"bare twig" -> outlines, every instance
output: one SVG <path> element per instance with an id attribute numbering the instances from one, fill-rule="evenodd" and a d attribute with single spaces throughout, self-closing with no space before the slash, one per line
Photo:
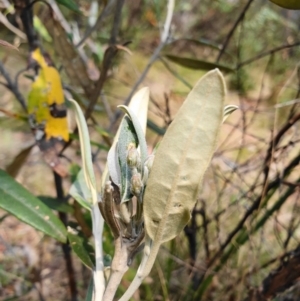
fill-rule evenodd
<path id="1" fill-rule="evenodd" d="M 154 62 L 157 60 L 161 51 L 168 41 L 169 36 L 172 17 L 175 4 L 175 0 L 169 0 L 168 3 L 168 7 L 166 19 L 163 32 L 161 36 L 161 41 L 157 48 L 155 50 L 148 62 L 148 63 L 139 78 L 134 84 L 130 93 L 127 97 L 124 102 L 124 105 L 128 105 L 131 99 L 139 85 L 142 83 Z M 114 118 L 110 125 L 109 130 L 111 130 L 121 115 L 121 111 L 117 111 L 115 114 Z"/>
<path id="2" fill-rule="evenodd" d="M 224 250 L 229 244 L 232 240 L 235 235 L 241 230 L 246 221 L 259 207 L 261 200 L 261 196 L 258 196 L 251 206 L 245 213 L 241 220 L 240 220 L 236 226 L 230 233 L 223 244 L 222 244 L 220 248 L 211 259 L 208 264 L 208 267 L 211 267 L 222 254 Z M 283 173 L 274 180 L 267 185 L 265 194 L 269 191 L 278 186 L 285 177 L 290 174 L 294 167 L 298 165 L 300 158 L 300 154 L 298 154 L 295 158 L 291 160 L 291 161 L 284 170 Z"/>
<path id="3" fill-rule="evenodd" d="M 280 46 L 274 48 L 268 51 L 262 53 L 256 56 L 242 62 L 237 65 L 237 69 L 238 69 L 244 66 L 252 63 L 260 59 L 275 53 L 282 50 L 292 48 L 298 46 L 300 46 L 300 41 L 299 41 L 292 44 L 287 44 Z"/>
<path id="4" fill-rule="evenodd" d="M 163 32 L 161 36 L 161 41 L 162 43 L 166 43 L 169 37 L 170 28 L 172 20 L 173 13 L 175 4 L 175 1 L 171 0 L 172 1 L 168 1 L 167 14 L 164 26 L 164 28 Z"/>
<path id="5" fill-rule="evenodd" d="M 86 119 L 88 119 L 92 113 L 95 105 L 97 101 L 98 97 L 101 93 L 104 83 L 106 79 L 108 70 L 111 66 L 112 61 L 116 54 L 118 50 L 116 46 L 116 40 L 118 35 L 121 19 L 121 15 L 122 9 L 124 2 L 124 0 L 117 0 L 117 5 L 116 3 L 114 22 L 111 34 L 110 43 L 111 44 L 105 53 L 101 72 L 100 77 L 92 94 L 89 105 L 86 110 L 85 115 Z"/>
<path id="6" fill-rule="evenodd" d="M 78 295 L 74 269 L 73 264 L 69 242 L 65 242 L 67 243 L 62 243 L 62 249 L 63 251 L 66 264 L 67 271 L 71 296 L 71 300 L 73 301 L 77 301 L 78 299 L 77 295 Z M 57 197 L 58 201 L 65 202 L 62 184 L 62 178 L 55 171 L 54 173 L 54 178 Z M 59 212 L 59 217 L 62 222 L 65 226 L 67 226 L 68 220 L 67 214 L 62 212 Z"/>
<path id="7" fill-rule="evenodd" d="M 109 118 L 110 121 L 112 121 L 113 115 L 111 108 L 108 101 L 107 100 L 105 93 L 101 93 L 100 98 L 101 96 L 101 100 L 103 104 L 104 108 L 108 118 Z"/>
<path id="8" fill-rule="evenodd" d="M 289 258 L 282 262 L 280 266 L 275 270 L 270 272 L 270 274 L 263 280 L 262 285 L 260 289 L 252 290 L 249 295 L 244 301 L 259 301 L 257 300 L 264 301 L 269 300 L 277 295 L 277 294 L 282 292 L 289 288 L 299 279 L 300 267 L 300 253 L 298 247 L 292 254 Z"/>
<path id="9" fill-rule="evenodd" d="M 102 64 L 102 68 L 99 79 L 96 84 L 95 88 L 91 91 L 90 101 L 85 111 L 85 116 L 86 120 L 90 118 L 93 112 L 95 106 L 97 102 L 99 95 L 101 95 L 102 90 L 107 77 L 107 74 L 114 58 L 118 51 L 117 45 L 113 42 L 107 49 L 104 55 L 103 63 Z M 110 41 L 114 42 L 116 41 L 120 25 L 122 8 L 125 0 L 117 0 L 117 5 L 116 3 L 114 22 L 112 30 L 111 35 Z M 65 145 L 61 153 L 62 153 L 72 144 L 72 139 L 70 139 Z M 78 130 L 76 127 L 73 132 L 74 134 L 78 134 Z"/>
<path id="10" fill-rule="evenodd" d="M 99 29 L 103 21 L 107 16 L 111 14 L 112 11 L 115 4 L 116 0 L 109 0 L 107 4 L 100 14 L 96 22 L 93 27 L 92 27 L 86 32 L 84 36 L 81 40 L 76 46 L 78 48 L 84 44 L 84 43 L 93 32 Z"/>
<path id="11" fill-rule="evenodd" d="M 27 113 L 27 109 L 25 100 L 23 96 L 20 92 L 16 84 L 13 82 L 1 61 L 0 62 L 0 72 L 3 76 L 7 82 L 7 88 L 14 94 L 16 98 L 19 102 L 25 112 Z"/>
<path id="12" fill-rule="evenodd" d="M 228 45 L 230 40 L 239 24 L 244 18 L 245 14 L 249 8 L 253 0 L 248 0 L 248 1 L 241 13 L 228 34 L 224 43 L 217 58 L 216 62 L 219 62 L 226 49 Z"/>
<path id="13" fill-rule="evenodd" d="M 0 23 L 1 23 L 6 27 L 20 38 L 23 40 L 27 40 L 26 35 L 20 30 L 11 24 L 4 15 L 0 12 Z"/>
<path id="14" fill-rule="evenodd" d="M 270 141 L 266 156 L 263 164 L 264 168 L 263 173 L 264 171 L 264 175 L 263 190 L 261 195 L 261 199 L 263 199 L 265 195 L 266 191 L 265 191 L 268 185 L 268 180 L 270 168 L 273 158 L 275 149 L 278 144 L 286 132 L 295 124 L 300 120 L 300 113 L 298 113 L 298 114 L 292 117 L 288 117 L 288 118 L 287 122 L 283 125 L 274 138 Z"/>

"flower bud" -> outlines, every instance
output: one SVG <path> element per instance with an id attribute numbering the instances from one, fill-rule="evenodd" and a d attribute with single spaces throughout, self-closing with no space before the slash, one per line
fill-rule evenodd
<path id="1" fill-rule="evenodd" d="M 132 175 L 131 182 L 131 190 L 134 195 L 139 196 L 141 192 L 143 187 L 143 183 L 141 178 L 141 174 L 139 173 L 135 173 Z"/>
<path id="2" fill-rule="evenodd" d="M 136 145 L 131 144 L 128 146 L 127 157 L 127 164 L 128 164 L 130 168 L 138 167 L 138 166 L 140 163 L 140 156 L 138 151 L 135 146 Z"/>

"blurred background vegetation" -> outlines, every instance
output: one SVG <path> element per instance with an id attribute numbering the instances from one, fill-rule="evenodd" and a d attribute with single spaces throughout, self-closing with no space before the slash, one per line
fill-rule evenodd
<path id="1" fill-rule="evenodd" d="M 116 105 L 127 103 L 138 87 L 149 86 L 151 98 L 148 119 L 147 141 L 150 154 L 161 138 L 192 86 L 208 70 L 219 67 L 225 75 L 228 89 L 226 104 L 235 104 L 240 107 L 223 125 L 219 145 L 205 178 L 203 188 L 189 224 L 181 235 L 161 248 L 157 261 L 152 272 L 134 296 L 135 300 L 299 300 L 300 250 L 299 164 L 300 160 L 299 99 L 300 92 L 299 45 L 300 11 L 284 9 L 266 0 L 176 1 L 168 43 L 162 43 L 160 38 L 167 10 L 167 1 L 149 0 L 101 0 L 95 1 L 73 0 L 47 0 L 53 11 L 41 0 L 33 5 L 34 25 L 42 48 L 48 53 L 61 75 L 66 96 L 76 99 L 86 113 L 93 147 L 94 167 L 100 181 L 107 153 L 121 115 Z M 58 196 L 51 168 L 44 162 L 18 98 L 18 92 L 27 100 L 33 75 L 28 66 L 28 42 L 17 10 L 13 7 L 18 1 L 0 0 L 0 38 L 18 48 L 0 44 L 1 71 L 0 88 L 0 166 L 31 192 L 57 212 L 65 224 L 77 229 L 88 242 L 91 236 L 91 223 L 88 213 L 68 196 L 68 191 L 80 164 L 80 150 L 73 116 L 68 111 L 68 119 L 72 142 L 62 154 L 61 160 L 69 174 L 62 180 L 63 196 Z M 84 300 L 91 273 L 71 250 L 20 221 L 0 209 L 0 300 Z M 121 283 L 118 296 L 128 287 L 138 265 L 139 255 Z M 113 238 L 107 228 L 104 239 L 104 250 L 108 260 L 113 254 Z"/>

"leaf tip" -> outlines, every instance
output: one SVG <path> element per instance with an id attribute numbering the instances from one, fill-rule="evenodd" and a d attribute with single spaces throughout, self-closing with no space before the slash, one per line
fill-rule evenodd
<path id="1" fill-rule="evenodd" d="M 230 114 L 231 114 L 238 109 L 239 109 L 239 107 L 235 105 L 228 105 L 224 107 L 223 114 L 223 122 L 228 118 Z"/>

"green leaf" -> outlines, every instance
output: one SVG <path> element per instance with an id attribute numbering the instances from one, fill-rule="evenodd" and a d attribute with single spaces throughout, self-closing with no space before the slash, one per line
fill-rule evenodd
<path id="1" fill-rule="evenodd" d="M 46 28 L 43 24 L 41 20 L 36 16 L 35 15 L 33 19 L 34 25 L 34 29 L 37 31 L 38 35 L 46 41 L 50 43 L 52 42 L 52 39 L 48 32 Z"/>
<path id="2" fill-rule="evenodd" d="M 94 287 L 93 277 L 91 277 L 88 288 L 87 293 L 85 300 L 86 301 L 93 301 L 93 297 Z"/>
<path id="3" fill-rule="evenodd" d="M 76 3 L 72 0 L 56 0 L 57 3 L 64 6 L 73 11 L 78 13 L 82 13 L 81 12 L 78 7 Z"/>
<path id="4" fill-rule="evenodd" d="M 170 45 L 177 44 L 183 41 L 184 42 L 194 44 L 196 44 L 200 46 L 206 46 L 219 51 L 221 48 L 220 46 L 212 41 L 211 41 L 204 39 L 199 39 L 199 40 L 191 38 L 180 38 L 171 42 L 166 46 L 168 47 Z"/>
<path id="5" fill-rule="evenodd" d="M 94 269 L 94 260 L 95 262 L 94 256 L 95 252 L 93 248 L 84 237 L 75 230 L 75 229 L 68 227 L 68 231 L 67 235 L 71 246 L 73 251 L 77 255 L 84 265 L 92 270 Z"/>
<path id="6" fill-rule="evenodd" d="M 65 213 L 73 214 L 74 212 L 74 210 L 72 206 L 56 198 L 54 198 L 46 196 L 38 196 L 38 200 L 39 199 L 48 207 L 53 210 L 54 210 Z"/>
<path id="7" fill-rule="evenodd" d="M 281 7 L 288 9 L 299 10 L 300 8 L 300 1 L 298 0 L 269 0 L 273 3 L 276 4 Z"/>
<path id="8" fill-rule="evenodd" d="M 26 148 L 20 151 L 20 152 L 6 168 L 6 171 L 10 176 L 15 177 L 17 176 L 21 168 L 26 161 L 34 145 L 31 145 Z"/>
<path id="9" fill-rule="evenodd" d="M 21 185 L 18 183 L 5 172 L 0 169 L 0 207 L 9 212 L 20 220 L 26 223 L 61 242 L 66 242 L 66 230 L 63 224 L 53 212 L 44 204 Z"/>
<path id="10" fill-rule="evenodd" d="M 235 71 L 231 68 L 217 63 L 213 63 L 201 60 L 186 57 L 182 57 L 169 54 L 165 54 L 164 56 L 171 61 L 177 64 L 187 68 L 199 70 L 204 70 L 208 71 L 214 69 L 214 68 L 218 68 L 222 71 L 227 72 L 231 72 Z"/>
<path id="11" fill-rule="evenodd" d="M 144 215 L 146 232 L 155 243 L 164 242 L 170 240 L 179 234 L 190 219 L 190 213 L 196 202 L 201 185 L 202 179 L 214 152 L 220 127 L 223 117 L 223 107 L 225 92 L 225 84 L 222 74 L 216 69 L 208 73 L 198 82 L 190 93 L 171 124 L 162 140 L 156 153 L 153 165 L 147 184 L 144 197 Z"/>
<path id="12" fill-rule="evenodd" d="M 83 170 L 80 170 L 77 175 L 76 179 L 73 183 L 71 187 L 69 192 L 72 197 L 83 207 L 91 211 L 92 197 L 91 193 L 86 183 Z"/>

